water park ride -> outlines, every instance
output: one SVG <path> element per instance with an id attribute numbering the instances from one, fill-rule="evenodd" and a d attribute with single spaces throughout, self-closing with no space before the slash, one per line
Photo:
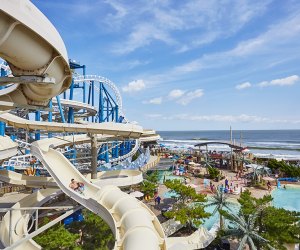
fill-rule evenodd
<path id="1" fill-rule="evenodd" d="M 0 156 L 2 161 L 17 154 L 18 144 L 12 140 L 19 140 L 19 150 L 31 151 L 25 154 L 35 156 L 52 177 L 27 176 L 7 170 L 0 170 L 0 180 L 10 183 L 32 187 L 51 187 L 28 196 L 14 205 L 6 214 L 0 224 L 0 240 L 5 249 L 41 249 L 39 245 L 31 240 L 34 236 L 81 208 L 84 207 L 102 217 L 110 227 L 115 237 L 115 249 L 152 249 L 174 249 L 180 244 L 185 249 L 194 249 L 211 241 L 211 235 L 201 231 L 191 237 L 176 239 L 166 237 L 162 227 L 154 213 L 143 203 L 116 187 L 141 182 L 141 172 L 122 170 L 97 175 L 97 160 L 103 160 L 107 163 L 121 162 L 130 158 L 138 151 L 142 151 L 140 145 L 145 142 L 158 140 L 158 136 L 151 130 L 145 130 L 140 126 L 128 122 L 124 115 L 121 96 L 115 85 L 109 80 L 100 76 L 85 76 L 85 66 L 69 60 L 64 43 L 54 26 L 29 0 L 2 0 L 0 7 L 0 57 L 6 61 L 1 63 L 0 94 Z M 32 209 L 42 209 L 42 204 L 51 199 L 57 188 L 80 204 L 48 224 L 44 227 L 38 228 L 38 216 L 35 221 L 36 229 L 33 233 L 28 231 L 29 216 L 33 214 Z M 90 144 L 92 175 L 87 179 L 60 150 L 69 145 L 73 146 Z M 75 191 L 69 187 L 71 177 L 85 184 L 84 195 Z M 73 100 L 75 89 L 82 90 L 82 102 Z M 83 69 L 83 76 L 72 78 L 72 70 Z M 148 162 L 140 157 L 139 164 L 133 164 L 137 169 Z M 99 91 L 99 99 L 95 102 L 95 91 Z M 105 86 L 110 87 L 115 96 L 111 95 Z M 4 136 L 7 132 L 11 138 Z M 67 101 L 67 90 L 70 94 Z M 34 115 L 34 121 L 29 117 Z M 27 208 L 30 212 L 26 213 Z"/>

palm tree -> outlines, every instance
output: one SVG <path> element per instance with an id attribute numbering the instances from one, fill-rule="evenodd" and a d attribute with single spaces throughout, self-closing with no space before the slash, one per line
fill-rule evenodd
<path id="1" fill-rule="evenodd" d="M 232 213 L 222 210 L 221 213 L 225 218 L 233 223 L 236 227 L 227 229 L 226 228 L 224 232 L 225 236 L 222 237 L 229 238 L 235 238 L 239 239 L 239 246 L 237 250 L 243 250 L 247 243 L 251 250 L 257 250 L 257 247 L 254 242 L 255 242 L 260 246 L 264 245 L 265 246 L 272 250 L 276 250 L 270 244 L 269 246 L 269 241 L 258 234 L 255 223 L 257 219 L 260 209 L 255 213 L 250 215 L 249 216 L 247 220 L 243 214 L 241 214 L 238 216 Z"/>
<path id="2" fill-rule="evenodd" d="M 201 165 L 206 169 L 206 174 L 208 174 L 208 168 L 211 168 L 209 167 L 213 168 L 215 167 L 215 163 L 214 160 L 212 160 L 209 156 L 208 152 L 204 153 L 204 160 L 200 161 Z"/>
<path id="3" fill-rule="evenodd" d="M 213 215 L 218 211 L 220 215 L 220 229 L 222 230 L 224 225 L 223 221 L 223 217 L 221 213 L 220 212 L 224 207 L 230 210 L 230 203 L 228 200 L 228 195 L 224 193 L 218 189 L 217 189 L 216 193 L 211 197 L 213 199 L 206 205 L 207 207 L 212 206 L 216 206 L 212 214 Z"/>

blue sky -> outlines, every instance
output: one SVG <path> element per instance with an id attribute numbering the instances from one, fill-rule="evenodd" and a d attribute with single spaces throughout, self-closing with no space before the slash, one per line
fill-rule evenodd
<path id="1" fill-rule="evenodd" d="M 299 73 L 300 57 L 300 2 L 295 0 L 256 0 L 192 1 L 146 0 L 142 1 L 102 0 L 33 0 L 32 2 L 47 16 L 60 33 L 66 45 L 69 57 L 87 65 L 87 74 L 95 74 L 107 77 L 119 87 L 123 100 L 124 111 L 129 121 L 136 121 L 144 127 L 159 130 L 197 130 L 228 129 L 231 124 L 233 129 L 299 129 L 300 121 L 299 103 L 300 83 Z"/>

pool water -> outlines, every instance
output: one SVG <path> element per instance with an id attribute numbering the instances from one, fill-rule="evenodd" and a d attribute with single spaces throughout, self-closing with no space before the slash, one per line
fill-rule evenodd
<path id="1" fill-rule="evenodd" d="M 200 226 L 204 226 L 206 229 L 210 230 L 213 226 L 215 223 L 219 223 L 219 219 L 220 217 L 219 212 L 216 212 L 216 213 L 212 215 L 208 218 L 204 220 L 203 224 Z M 235 214 L 237 214 L 239 210 L 239 205 L 236 203 L 230 203 L 230 210 Z M 210 207 L 205 207 L 205 211 L 210 213 L 212 214 L 216 206 L 208 206 Z M 224 208 L 224 210 L 229 210 L 226 208 Z"/>
<path id="2" fill-rule="evenodd" d="M 282 188 L 277 189 L 272 192 L 273 202 L 273 206 L 274 206 L 278 208 L 283 208 L 287 210 L 295 211 L 299 211 L 300 213 L 300 198 L 299 200 L 300 194 L 300 187 L 289 186 L 287 185 L 286 189 Z"/>
<path id="3" fill-rule="evenodd" d="M 184 178 L 181 176 L 177 176 L 173 175 L 172 171 L 159 171 L 159 183 L 162 184 L 163 184 L 164 180 L 175 180 L 175 179 L 179 180 L 184 181 Z M 170 198 L 169 196 L 168 198 Z"/>
<path id="4" fill-rule="evenodd" d="M 203 226 L 207 229 L 210 230 L 213 226 L 215 223 L 219 223 L 219 214 L 217 211 L 216 213 L 212 215 L 208 218 L 203 221 L 203 223 L 199 226 Z M 239 205 L 240 204 L 231 202 L 230 204 L 230 208 L 233 213 L 237 214 L 239 210 Z M 164 199 L 165 198 L 171 198 L 175 196 L 176 198 L 177 194 L 174 192 L 169 191 L 163 194 Z M 205 211 L 208 212 L 212 214 L 216 206 L 207 206 L 209 207 L 205 207 Z M 208 204 L 209 202 L 209 196 L 208 198 Z M 224 210 L 229 210 L 225 208 L 224 208 Z"/>
<path id="5" fill-rule="evenodd" d="M 171 192 L 173 191 L 169 191 L 163 194 L 164 199 L 165 198 L 169 198 L 178 197 L 178 195 L 175 191 Z"/>

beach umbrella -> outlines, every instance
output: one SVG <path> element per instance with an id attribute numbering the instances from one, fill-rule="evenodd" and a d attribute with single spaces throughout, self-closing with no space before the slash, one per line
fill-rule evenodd
<path id="1" fill-rule="evenodd" d="M 195 165 L 197 163 L 190 161 L 192 162 L 187 163 L 190 165 Z"/>
<path id="2" fill-rule="evenodd" d="M 139 191 L 135 191 L 131 193 L 130 194 L 130 195 L 136 197 L 137 198 L 139 198 L 145 195 L 141 192 Z"/>

